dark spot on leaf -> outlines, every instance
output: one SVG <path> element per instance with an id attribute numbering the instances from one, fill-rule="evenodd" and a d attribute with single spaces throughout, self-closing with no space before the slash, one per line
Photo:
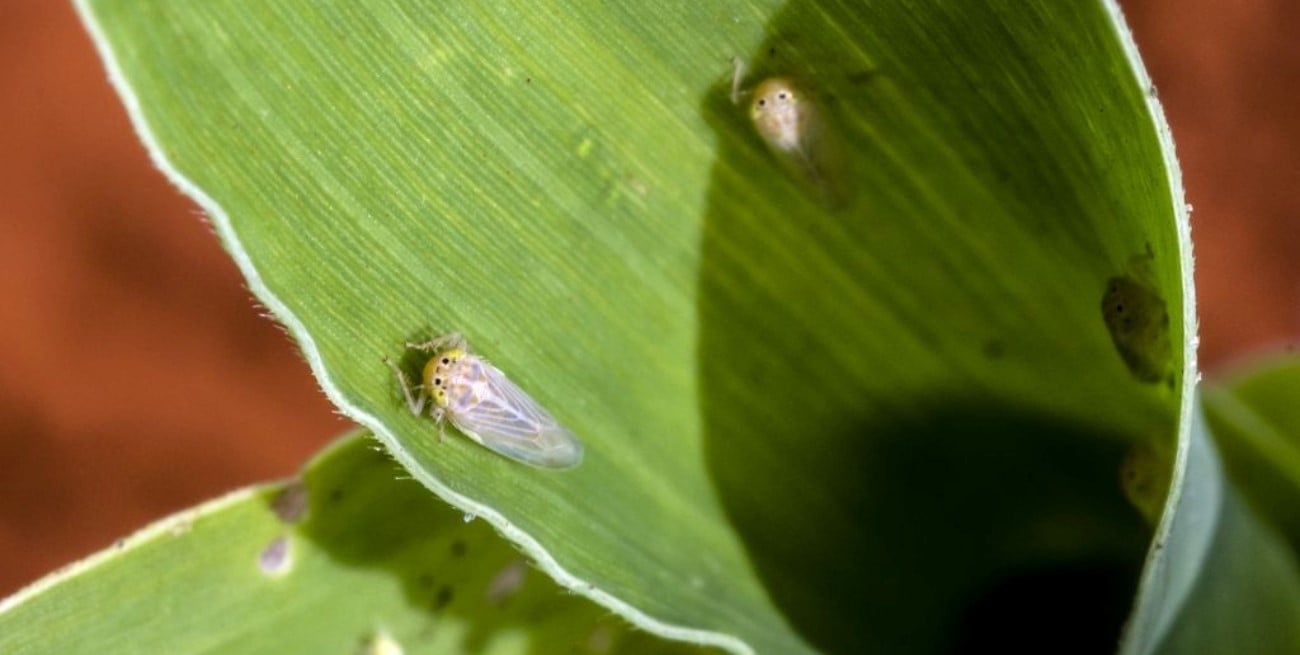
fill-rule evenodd
<path id="1" fill-rule="evenodd" d="M 433 605 L 433 610 L 440 610 L 447 606 L 453 599 L 454 595 L 453 590 L 448 586 L 444 585 L 438 589 Z"/>
<path id="2" fill-rule="evenodd" d="M 452 541 L 451 548 L 451 552 L 454 557 L 461 557 L 465 555 L 467 548 L 464 542 L 460 540 Z"/>
<path id="3" fill-rule="evenodd" d="M 276 495 L 271 504 L 272 510 L 281 521 L 290 525 L 301 521 L 307 513 L 309 505 L 309 495 L 305 485 L 300 481 L 295 481 L 288 484 Z"/>
<path id="4" fill-rule="evenodd" d="M 1132 374 L 1141 381 L 1151 383 L 1158 382 L 1166 377 L 1172 354 L 1169 333 L 1169 318 L 1165 302 L 1155 289 L 1129 275 L 1110 278 L 1107 282 L 1101 303 L 1102 317 L 1118 353 Z"/>

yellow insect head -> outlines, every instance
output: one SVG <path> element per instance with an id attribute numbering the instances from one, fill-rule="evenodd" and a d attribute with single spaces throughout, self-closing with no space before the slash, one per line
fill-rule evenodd
<path id="1" fill-rule="evenodd" d="M 437 405 L 443 407 L 447 405 L 446 389 L 448 382 L 447 375 L 451 367 L 464 357 L 465 351 L 460 348 L 453 348 L 441 352 L 427 362 L 423 372 L 423 378 L 427 392 Z"/>

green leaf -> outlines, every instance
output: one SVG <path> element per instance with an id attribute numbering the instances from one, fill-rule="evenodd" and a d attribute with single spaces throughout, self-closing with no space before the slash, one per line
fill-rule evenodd
<path id="1" fill-rule="evenodd" d="M 145 142 L 172 179 L 205 207 L 257 296 L 290 328 L 331 400 L 374 432 L 410 474 L 450 502 L 489 521 L 562 585 L 599 601 L 653 632 L 748 652 L 873 649 L 929 653 L 1018 633 L 1033 593 L 1076 606 L 1050 618 L 1112 645 L 1148 533 L 1113 481 L 1131 443 L 1171 443 L 1190 412 L 1192 297 L 1185 215 L 1157 106 L 1112 3 L 735 2 L 546 7 L 530 3 L 267 3 L 82 0 L 81 6 Z M 509 461 L 409 414 L 382 359 L 403 356 L 402 342 L 457 330 L 586 443 L 586 460 L 576 471 L 545 472 Z M 748 62 L 747 89 L 769 74 L 791 75 L 826 129 L 802 156 L 771 154 L 731 95 L 729 59 Z M 411 373 L 423 363 L 408 352 L 402 364 Z"/>
<path id="2" fill-rule="evenodd" d="M 1198 411 L 1186 449 L 1181 452 L 1166 523 L 1157 535 L 1121 655 L 1208 653 L 1268 654 L 1294 652 L 1300 649 L 1300 625 L 1295 619 L 1300 608 L 1300 574 L 1294 552 L 1278 532 L 1250 510 L 1237 487 L 1230 485 L 1203 418 Z"/>
<path id="3" fill-rule="evenodd" d="M 1300 358 L 1289 356 L 1259 364 L 1239 372 L 1224 383 L 1208 385 L 1204 392 L 1208 417 L 1232 479 L 1256 509 L 1277 527 L 1287 538 L 1293 550 L 1300 552 L 1300 401 Z"/>
<path id="4" fill-rule="evenodd" d="M 697 652 L 690 646 L 662 642 L 609 617 L 603 608 L 565 592 L 525 563 L 517 551 L 482 521 L 469 521 L 411 480 L 363 434 L 340 441 L 309 463 L 299 480 L 244 489 L 162 521 L 0 603 L 0 653 L 366 653 L 512 653 Z M 401 651 L 383 650 L 382 644 L 397 644 Z"/>

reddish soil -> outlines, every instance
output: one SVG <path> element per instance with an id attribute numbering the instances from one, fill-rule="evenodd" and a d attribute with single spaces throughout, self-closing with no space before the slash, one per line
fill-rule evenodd
<path id="1" fill-rule="evenodd" d="M 154 169 L 138 141 L 69 2 L 17 2 L 0 9 L 0 202 L 4 203 L 5 238 L 0 239 L 1 342 L 6 344 L 0 383 L 0 596 L 56 567 L 93 552 L 152 520 L 243 485 L 289 475 L 314 451 L 350 425 L 335 415 L 291 341 L 253 302 L 240 274 L 196 209 Z"/>
<path id="2" fill-rule="evenodd" d="M 83 30 L 67 2 L 17 2 L 0 6 L 0 186 L 6 238 L 0 240 L 0 300 L 5 308 L 0 334 L 6 352 L 0 389 L 0 597 L 64 563 L 88 554 L 156 518 L 245 484 L 288 475 L 316 449 L 347 427 L 318 390 L 294 345 L 255 307 L 236 269 L 195 209 L 154 170 L 137 141 Z M 1235 357 L 1295 341 L 1300 332 L 1300 125 L 1300 6 L 1290 0 L 1128 0 L 1126 10 L 1173 126 L 1194 214 L 1203 362 L 1211 375 Z"/>

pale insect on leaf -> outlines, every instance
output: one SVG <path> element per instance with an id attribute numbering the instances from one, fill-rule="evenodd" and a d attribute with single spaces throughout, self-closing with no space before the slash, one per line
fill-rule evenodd
<path id="1" fill-rule="evenodd" d="M 412 413 L 421 414 L 425 400 L 432 401 L 430 413 L 440 425 L 444 419 L 474 441 L 508 458 L 534 466 L 559 469 L 576 467 L 581 461 L 584 450 L 575 435 L 560 425 L 555 418 L 493 365 L 470 351 L 463 337 L 455 332 L 420 344 L 407 343 L 407 347 L 434 354 L 424 369 L 422 384 L 413 391 L 405 375 L 390 362 Z"/>

